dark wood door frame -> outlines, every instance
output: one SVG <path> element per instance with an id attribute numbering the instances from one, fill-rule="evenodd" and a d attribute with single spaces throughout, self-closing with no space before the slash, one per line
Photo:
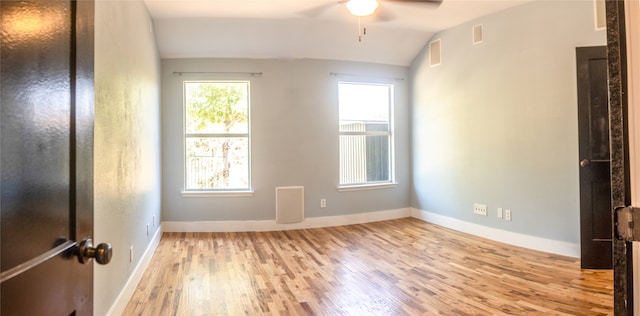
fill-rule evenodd
<path id="1" fill-rule="evenodd" d="M 609 90 L 610 130 L 612 207 L 614 208 L 631 205 L 630 188 L 628 130 L 628 109 L 626 93 L 627 79 L 625 18 L 624 13 L 624 1 L 606 0 L 607 29 L 607 46 Z M 620 240 L 614 237 L 613 253 L 614 259 L 614 315 L 633 315 L 633 270 L 632 247 L 631 243 Z M 611 218 L 615 218 L 613 210 Z"/>

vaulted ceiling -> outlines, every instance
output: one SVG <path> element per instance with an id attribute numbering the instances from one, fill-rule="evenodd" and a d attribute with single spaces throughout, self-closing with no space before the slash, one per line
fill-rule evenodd
<path id="1" fill-rule="evenodd" d="M 374 16 L 362 18 L 361 26 L 366 28 L 366 33 L 359 42 L 359 19 L 349 14 L 342 1 L 332 0 L 144 0 L 153 19 L 159 51 L 162 58 L 309 58 L 368 62 L 407 66 L 435 33 L 488 14 L 521 4 L 531 0 L 445 0 L 439 5 L 419 3 L 408 3 L 380 0 L 380 5 Z"/>

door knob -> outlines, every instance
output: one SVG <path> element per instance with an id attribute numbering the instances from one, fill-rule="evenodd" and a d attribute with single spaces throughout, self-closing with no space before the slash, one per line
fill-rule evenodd
<path id="1" fill-rule="evenodd" d="M 584 160 L 581 160 L 579 164 L 580 164 L 580 166 L 584 168 L 585 167 L 589 165 L 590 163 L 591 162 L 587 159 L 582 159 Z"/>
<path id="2" fill-rule="evenodd" d="M 94 249 L 93 244 L 91 239 L 86 239 L 81 241 L 78 247 L 78 255 L 80 263 L 88 263 L 90 259 L 94 258 L 98 264 L 107 265 L 110 261 L 112 256 L 112 246 L 107 243 L 102 243 L 98 245 Z"/>

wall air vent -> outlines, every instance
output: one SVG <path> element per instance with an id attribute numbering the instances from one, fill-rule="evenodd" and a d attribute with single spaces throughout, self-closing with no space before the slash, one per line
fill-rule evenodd
<path id="1" fill-rule="evenodd" d="M 441 40 L 439 39 L 433 41 L 429 43 L 429 63 L 430 67 L 433 67 L 441 64 Z"/>
<path id="2" fill-rule="evenodd" d="M 300 186 L 293 187 L 276 187 L 276 223 L 282 224 L 298 223 L 304 221 L 304 187 Z"/>
<path id="3" fill-rule="evenodd" d="M 480 25 L 477 25 L 473 26 L 472 32 L 473 36 L 473 45 L 478 44 L 483 42 L 483 27 L 480 23 Z"/>

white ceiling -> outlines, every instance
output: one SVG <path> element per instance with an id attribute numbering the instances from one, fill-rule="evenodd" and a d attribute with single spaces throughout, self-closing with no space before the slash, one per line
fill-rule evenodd
<path id="1" fill-rule="evenodd" d="M 344 6 L 336 0 L 144 0 L 153 19 L 160 54 L 162 58 L 310 58 L 368 62 L 407 66 L 435 33 L 488 14 L 521 4 L 531 0 L 444 0 L 440 6 L 416 3 L 402 3 L 381 0 L 375 16 L 361 19 L 368 33 L 358 42 L 358 19 L 350 15 Z"/>

